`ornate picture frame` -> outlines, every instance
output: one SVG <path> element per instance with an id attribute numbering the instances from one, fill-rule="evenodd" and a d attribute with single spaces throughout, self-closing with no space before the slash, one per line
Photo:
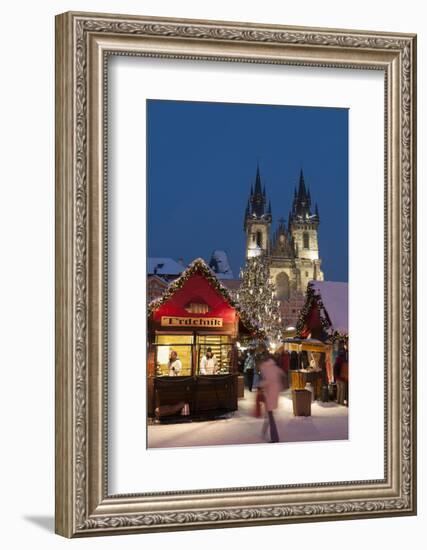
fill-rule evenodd
<path id="1" fill-rule="evenodd" d="M 187 20 L 69 12 L 56 17 L 56 507 L 55 511 L 56 533 L 68 537 L 211 528 L 408 515 L 416 514 L 416 103 L 416 36 L 411 34 L 306 28 L 246 23 Z M 222 61 L 381 70 L 385 76 L 385 129 L 384 150 L 386 203 L 385 208 L 385 418 L 384 479 L 320 483 L 118 495 L 108 494 L 107 399 L 106 276 L 107 255 L 106 238 L 106 144 L 107 88 L 106 61 L 110 55 Z"/>

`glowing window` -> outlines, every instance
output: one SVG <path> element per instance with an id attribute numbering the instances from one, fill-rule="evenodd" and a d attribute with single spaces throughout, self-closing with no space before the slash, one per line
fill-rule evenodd
<path id="1" fill-rule="evenodd" d="M 204 302 L 199 301 L 201 302 L 194 302 L 188 303 L 185 307 L 186 311 L 190 313 L 200 313 L 198 314 L 208 313 L 210 309 L 208 305 Z"/>

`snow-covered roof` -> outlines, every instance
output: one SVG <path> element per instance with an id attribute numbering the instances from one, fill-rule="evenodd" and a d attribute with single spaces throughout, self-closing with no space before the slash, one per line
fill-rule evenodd
<path id="1" fill-rule="evenodd" d="M 161 276 L 162 275 L 180 275 L 184 271 L 185 267 L 171 258 L 148 257 L 147 262 L 147 271 L 148 275 L 156 274 Z"/>
<path id="2" fill-rule="evenodd" d="M 161 286 L 165 288 L 168 286 L 168 281 L 163 278 L 160 276 L 153 274 L 149 274 L 148 278 L 147 279 L 147 284 L 151 284 L 156 283 Z"/>
<path id="3" fill-rule="evenodd" d="M 216 250 L 212 253 L 209 265 L 214 271 L 218 278 L 226 280 L 227 279 L 232 279 L 234 278 L 232 270 L 230 266 L 227 254 L 224 250 Z"/>
<path id="4" fill-rule="evenodd" d="M 321 300 L 332 324 L 332 330 L 344 334 L 348 334 L 348 283 L 344 282 L 320 281 L 310 281 L 310 285 L 316 294 L 320 296 Z"/>

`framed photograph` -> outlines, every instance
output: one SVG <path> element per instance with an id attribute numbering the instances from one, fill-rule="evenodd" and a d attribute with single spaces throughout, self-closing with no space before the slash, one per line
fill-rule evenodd
<path id="1" fill-rule="evenodd" d="M 407 34 L 68 12 L 56 17 L 56 533 L 70 537 L 408 515 L 416 514 L 416 131 L 416 36 Z"/>

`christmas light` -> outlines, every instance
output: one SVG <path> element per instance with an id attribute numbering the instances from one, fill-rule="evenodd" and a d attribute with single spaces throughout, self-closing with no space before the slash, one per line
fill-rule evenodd
<path id="1" fill-rule="evenodd" d="M 267 260 L 263 254 L 247 259 L 245 267 L 242 273 L 242 280 L 239 291 L 238 298 L 238 303 L 251 319 L 257 319 L 260 326 L 265 333 L 267 338 L 270 342 L 280 342 L 282 334 L 282 325 L 280 313 L 278 307 L 280 304 L 276 298 L 275 290 L 269 276 L 269 268 Z M 237 293 L 235 295 L 237 299 Z"/>
<path id="2" fill-rule="evenodd" d="M 236 309 L 244 326 L 255 336 L 264 339 L 266 335 L 262 327 L 251 314 L 246 311 L 244 307 L 225 286 L 221 283 L 212 270 L 203 259 L 198 258 L 191 262 L 188 266 L 181 274 L 178 278 L 171 282 L 161 297 L 155 299 L 148 304 L 147 312 L 148 318 L 160 307 L 169 300 L 170 300 L 177 290 L 181 289 L 191 276 L 197 272 L 202 273 L 214 289 L 218 291 L 230 305 Z"/>
<path id="3" fill-rule="evenodd" d="M 320 313 L 320 319 L 322 328 L 325 334 L 327 344 L 328 343 L 333 343 L 338 340 L 347 343 L 348 341 L 348 335 L 339 333 L 338 331 L 331 332 L 332 325 L 325 307 L 319 295 L 315 293 L 315 290 L 310 282 L 307 287 L 306 300 L 301 312 L 296 326 L 297 336 L 300 338 L 308 319 L 308 316 L 313 306 L 317 307 Z"/>

